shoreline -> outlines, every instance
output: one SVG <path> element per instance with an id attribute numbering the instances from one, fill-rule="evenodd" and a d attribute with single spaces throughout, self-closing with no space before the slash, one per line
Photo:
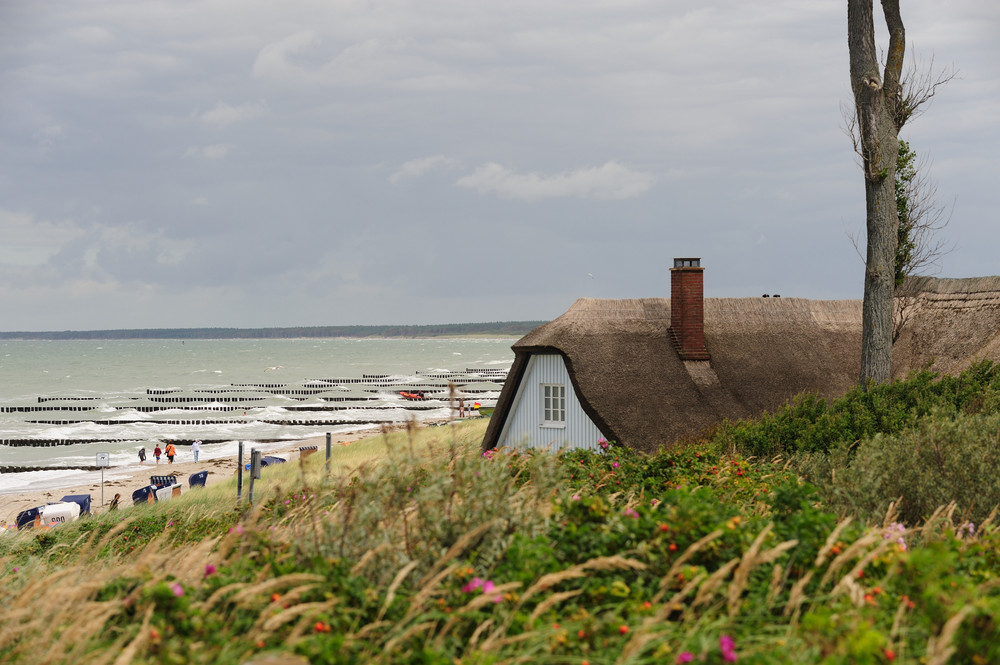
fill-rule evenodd
<path id="1" fill-rule="evenodd" d="M 18 513 L 24 510 L 59 501 L 64 495 L 89 494 L 91 498 L 91 514 L 104 513 L 117 492 L 121 495 L 120 506 L 132 506 L 132 492 L 150 484 L 150 476 L 176 474 L 181 484 L 187 489 L 189 475 L 207 470 L 206 487 L 231 478 L 238 467 L 238 455 L 207 457 L 203 454 L 197 463 L 189 450 L 182 450 L 173 464 L 169 464 L 165 458 L 158 464 L 152 459 L 147 459 L 146 463 L 106 469 L 103 476 L 103 506 L 101 471 L 81 471 L 59 478 L 50 478 L 40 484 L 45 486 L 16 489 L 0 494 L 0 525 L 14 526 Z M 321 452 L 325 447 L 326 435 L 277 444 L 265 451 L 266 455 L 280 456 L 291 462 L 298 460 L 300 447 L 317 446 Z M 331 442 L 335 445 L 353 442 L 371 435 L 371 431 L 356 431 L 332 437 Z M 249 449 L 246 449 L 244 462 L 249 462 Z"/>

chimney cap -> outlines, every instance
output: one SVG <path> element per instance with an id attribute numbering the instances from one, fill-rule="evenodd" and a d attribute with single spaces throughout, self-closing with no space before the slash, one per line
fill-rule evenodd
<path id="1" fill-rule="evenodd" d="M 695 267 L 700 267 L 700 258 L 674 258 L 674 268 Z"/>

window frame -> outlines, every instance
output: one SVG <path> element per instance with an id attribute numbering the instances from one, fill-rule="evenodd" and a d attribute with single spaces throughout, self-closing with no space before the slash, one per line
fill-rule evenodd
<path id="1" fill-rule="evenodd" d="M 542 427 L 553 428 L 566 428 L 566 385 L 561 383 L 542 383 L 540 387 Z"/>

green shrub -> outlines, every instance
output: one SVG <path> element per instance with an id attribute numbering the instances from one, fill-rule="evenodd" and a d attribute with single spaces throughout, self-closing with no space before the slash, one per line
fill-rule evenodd
<path id="1" fill-rule="evenodd" d="M 900 499 L 899 516 L 903 522 L 913 525 L 930 516 L 936 508 L 954 501 L 966 521 L 980 523 L 1000 501 L 1000 478 L 995 471 L 1000 465 L 1000 414 L 986 415 L 959 414 L 953 418 L 933 417 L 922 419 L 916 428 L 896 435 L 877 434 L 854 447 L 841 446 L 826 456 L 811 456 L 802 460 L 801 467 L 821 489 L 828 506 L 842 514 L 852 514 L 869 521 L 881 521 L 891 502 Z"/>
<path id="2" fill-rule="evenodd" d="M 915 372 L 905 379 L 875 386 L 866 391 L 856 388 L 829 404 L 815 394 L 798 395 L 773 413 L 764 413 L 760 418 L 724 423 L 713 438 L 714 443 L 748 456 L 767 457 L 800 453 L 826 453 L 841 445 L 848 445 L 879 434 L 895 434 L 916 426 L 918 421 L 934 413 L 937 418 L 953 417 L 960 413 L 997 413 L 1000 409 L 1000 366 L 986 360 L 955 376 L 939 376 L 929 371 Z"/>

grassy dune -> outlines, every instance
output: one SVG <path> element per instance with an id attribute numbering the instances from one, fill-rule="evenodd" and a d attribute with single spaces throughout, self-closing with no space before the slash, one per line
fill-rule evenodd
<path id="1" fill-rule="evenodd" d="M 0 545 L 0 662 L 21 663 L 589 663 L 1000 663 L 1000 636 L 994 617 L 1000 615 L 1000 540 L 988 504 L 997 498 L 984 488 L 976 506 L 947 502 L 913 519 L 872 479 L 884 463 L 906 475 L 902 457 L 873 453 L 947 439 L 962 456 L 989 448 L 1000 380 L 993 369 L 956 385 L 917 379 L 875 396 L 848 396 L 848 402 L 820 407 L 806 400 L 752 422 L 730 424 L 705 439 L 645 458 L 608 443 L 602 453 L 524 454 L 479 451 L 486 420 L 392 433 L 337 448 L 328 472 L 322 453 L 296 463 L 264 468 L 253 506 L 235 503 L 235 486 L 221 484 L 164 503 L 121 510 L 41 532 L 8 535 Z M 854 510 L 842 476 L 867 477 L 865 510 Z M 867 427 L 880 412 L 891 426 L 856 440 L 851 427 Z M 942 450 L 942 474 L 925 482 L 947 487 L 950 464 Z M 772 454 L 753 457 L 746 452 L 764 447 Z"/>

